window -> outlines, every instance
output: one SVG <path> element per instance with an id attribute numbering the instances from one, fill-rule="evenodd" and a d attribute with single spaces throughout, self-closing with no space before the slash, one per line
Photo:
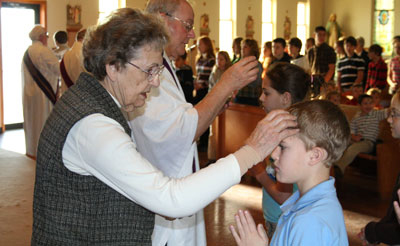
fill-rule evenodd
<path id="1" fill-rule="evenodd" d="M 383 56 L 387 57 L 391 55 L 392 51 L 392 44 L 391 44 L 393 36 L 394 30 L 394 23 L 395 19 L 394 12 L 394 0 L 376 0 L 375 3 L 374 20 L 373 43 L 376 43 L 383 47 Z"/>
<path id="2" fill-rule="evenodd" d="M 119 8 L 123 8 L 126 7 L 126 0 L 99 0 L 99 18 L 98 22 L 102 22 L 111 12 Z"/>
<path id="3" fill-rule="evenodd" d="M 268 41 L 272 41 L 273 39 L 274 34 L 273 29 L 273 19 L 274 21 L 273 14 L 273 5 L 272 0 L 262 0 L 262 40 L 261 47 L 263 47 L 264 43 Z"/>
<path id="4" fill-rule="evenodd" d="M 219 31 L 219 47 L 221 51 L 227 51 L 231 57 L 233 56 L 232 47 L 232 42 L 236 35 L 236 0 L 220 0 L 220 8 Z"/>
<path id="5" fill-rule="evenodd" d="M 304 54 L 305 52 L 305 45 L 307 37 L 309 36 L 308 31 L 308 24 L 309 20 L 308 15 L 308 4 L 305 2 L 298 2 L 297 7 L 297 36 L 302 42 L 302 48 L 300 52 L 300 53 Z"/>

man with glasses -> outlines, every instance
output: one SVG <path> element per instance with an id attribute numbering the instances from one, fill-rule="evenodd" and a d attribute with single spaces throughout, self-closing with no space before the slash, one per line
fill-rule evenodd
<path id="1" fill-rule="evenodd" d="M 194 13 L 190 4 L 185 0 L 149 0 L 146 11 L 159 15 L 165 21 L 165 27 L 171 37 L 164 51 L 164 64 L 165 68 L 160 76 L 160 86 L 151 90 L 149 94 L 144 107 L 135 110 L 134 115 L 130 115 L 132 130 L 140 153 L 168 176 L 176 178 L 184 177 L 199 170 L 196 141 L 205 131 L 216 117 L 223 109 L 226 101 L 233 91 L 238 90 L 250 82 L 255 80 L 258 73 L 256 57 L 249 57 L 240 61 L 225 72 L 221 79 L 213 89 L 202 101 L 195 106 L 186 102 L 183 92 L 171 62 L 185 53 L 185 47 L 189 40 L 196 37 L 193 29 L 194 21 Z M 176 219 L 169 219 L 156 215 L 153 237 L 153 245 L 206 245 L 205 231 L 203 213 L 200 211 L 192 216 Z"/>

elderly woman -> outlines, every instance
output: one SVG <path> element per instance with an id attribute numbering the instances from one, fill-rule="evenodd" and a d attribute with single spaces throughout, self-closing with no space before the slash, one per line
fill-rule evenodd
<path id="1" fill-rule="evenodd" d="M 169 217 L 178 217 L 191 215 L 208 204 L 228 188 L 237 183 L 249 167 L 266 157 L 281 139 L 296 132 L 285 128 L 295 125 L 291 116 L 281 110 L 269 115 L 261 122 L 244 147 L 207 168 L 185 178 L 177 180 L 166 177 L 139 154 L 130 136 L 131 131 L 122 111 L 128 112 L 143 105 L 147 94 L 152 87 L 159 85 L 159 75 L 162 70 L 162 51 L 167 39 L 166 33 L 158 19 L 134 9 L 121 9 L 111 15 L 107 22 L 88 32 L 83 45 L 84 63 L 88 73 L 82 73 L 76 84 L 69 89 L 57 103 L 42 132 L 39 145 L 34 196 L 34 216 L 32 245 L 150 245 L 154 222 L 154 212 Z"/>

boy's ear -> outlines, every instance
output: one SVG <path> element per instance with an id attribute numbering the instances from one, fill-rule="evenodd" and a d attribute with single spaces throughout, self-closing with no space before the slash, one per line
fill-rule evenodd
<path id="1" fill-rule="evenodd" d="M 284 92 L 282 95 L 283 104 L 287 106 L 288 107 L 292 104 L 291 95 L 289 92 Z"/>
<path id="2" fill-rule="evenodd" d="M 328 156 L 327 151 L 324 149 L 319 147 L 315 147 L 310 150 L 310 160 L 309 164 L 312 166 L 313 166 L 326 160 Z"/>

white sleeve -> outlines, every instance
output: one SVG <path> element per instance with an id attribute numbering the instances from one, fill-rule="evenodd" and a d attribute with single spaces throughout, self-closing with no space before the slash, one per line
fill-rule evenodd
<path id="1" fill-rule="evenodd" d="M 69 170 L 82 175 L 92 175 L 136 203 L 154 212 L 169 217 L 181 217 L 191 215 L 203 208 L 220 195 L 231 186 L 240 182 L 240 169 L 236 159 L 232 154 L 220 160 L 217 163 L 184 178 L 178 179 L 172 179 L 163 175 L 163 173 L 153 166 L 137 152 L 135 144 L 125 132 L 121 125 L 112 119 L 100 114 L 94 114 L 84 118 L 76 123 L 70 131 L 62 152 L 64 164 Z"/>
<path id="2" fill-rule="evenodd" d="M 160 88 L 152 88 L 145 105 L 141 108 L 135 109 L 133 118 L 130 122 L 132 126 L 132 131 L 137 143 L 139 152 L 166 174 L 170 176 L 174 176 L 180 174 L 184 165 L 192 165 L 194 154 L 191 150 L 193 148 L 194 137 L 196 133 L 198 121 L 198 115 L 197 111 L 191 104 L 186 102 L 183 94 L 177 86 L 168 70 L 164 69 L 163 73 L 160 77 Z"/>

